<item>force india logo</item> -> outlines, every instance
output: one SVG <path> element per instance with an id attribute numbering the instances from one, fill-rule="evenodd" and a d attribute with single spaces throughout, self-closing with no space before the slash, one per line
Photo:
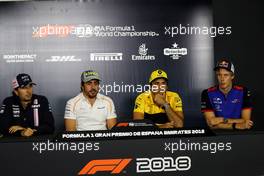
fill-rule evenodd
<path id="1" fill-rule="evenodd" d="M 169 56 L 173 59 L 176 60 L 178 60 L 181 56 L 186 55 L 187 55 L 187 48 L 179 48 L 177 43 L 173 43 L 171 48 L 164 48 L 164 55 Z"/>
<path id="2" fill-rule="evenodd" d="M 143 158 L 136 158 L 136 173 L 140 173 L 161 172 L 182 171 L 188 171 L 191 167 L 191 158 L 187 156 L 182 156 L 175 158 L 175 159 L 171 157 L 165 157 Z M 87 163 L 81 170 L 78 174 L 79 175 L 90 175 L 95 174 L 98 172 L 109 172 L 112 174 L 119 174 L 123 172 L 128 165 L 132 160 L 132 158 L 126 158 L 124 159 L 111 159 L 93 160 Z"/>

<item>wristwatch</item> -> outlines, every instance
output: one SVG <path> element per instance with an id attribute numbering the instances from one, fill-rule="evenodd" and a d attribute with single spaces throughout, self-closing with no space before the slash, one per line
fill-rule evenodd
<path id="1" fill-rule="evenodd" d="M 228 119 L 224 119 L 223 123 L 226 124 L 228 123 Z"/>
<path id="2" fill-rule="evenodd" d="M 165 109 L 165 110 L 169 108 L 171 106 L 167 103 L 164 103 L 163 106 Z"/>
<path id="3" fill-rule="evenodd" d="M 232 125 L 232 129 L 235 130 L 236 130 L 236 123 L 233 123 Z"/>

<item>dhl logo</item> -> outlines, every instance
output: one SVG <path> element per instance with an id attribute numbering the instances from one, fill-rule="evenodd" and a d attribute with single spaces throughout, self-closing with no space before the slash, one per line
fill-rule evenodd
<path id="1" fill-rule="evenodd" d="M 79 175 L 91 175 L 101 171 L 107 171 L 112 173 L 110 174 L 118 174 L 122 172 L 126 166 L 130 163 L 132 159 L 131 158 L 128 158 L 124 159 L 107 159 L 97 160 L 93 160 L 87 163 L 78 174 Z"/>

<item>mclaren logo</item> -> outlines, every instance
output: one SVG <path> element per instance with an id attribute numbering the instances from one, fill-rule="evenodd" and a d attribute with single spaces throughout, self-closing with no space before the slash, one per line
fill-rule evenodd
<path id="1" fill-rule="evenodd" d="M 87 163 L 78 174 L 79 175 L 92 175 L 97 173 L 98 172 L 111 172 L 111 174 L 118 174 L 122 172 L 126 166 L 130 163 L 132 159 L 131 158 L 128 158 L 124 159 L 107 159 L 97 160 L 93 160 Z"/>

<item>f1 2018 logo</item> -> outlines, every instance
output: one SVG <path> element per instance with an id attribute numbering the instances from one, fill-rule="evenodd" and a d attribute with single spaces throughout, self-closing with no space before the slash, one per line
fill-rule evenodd
<path id="1" fill-rule="evenodd" d="M 136 159 L 137 163 L 136 169 L 137 173 L 155 172 L 159 172 L 178 171 L 186 171 L 190 169 L 191 167 L 191 158 L 187 156 L 181 156 L 174 159 L 171 157 L 163 157 L 145 158 L 138 158 Z"/>
<path id="2" fill-rule="evenodd" d="M 121 173 L 124 169 L 130 162 L 133 159 L 129 158 L 125 158 L 127 159 L 107 159 L 97 160 L 93 160 L 87 163 L 78 174 L 79 175 L 92 175 L 98 173 L 96 172 L 105 171 L 103 172 L 107 171 L 112 173 L 110 174 L 117 174 Z"/>
<path id="3" fill-rule="evenodd" d="M 187 156 L 182 156 L 175 158 L 175 159 L 171 157 L 165 157 L 143 158 L 136 158 L 136 173 L 142 173 L 159 172 L 180 171 L 186 171 L 190 169 L 191 167 L 191 158 Z M 112 174 L 118 174 L 122 173 L 122 172 L 132 160 L 132 158 L 126 158 L 122 159 L 107 159 L 93 160 L 87 163 L 78 174 L 79 175 L 91 175 L 95 174 L 99 172 L 109 172 Z"/>

